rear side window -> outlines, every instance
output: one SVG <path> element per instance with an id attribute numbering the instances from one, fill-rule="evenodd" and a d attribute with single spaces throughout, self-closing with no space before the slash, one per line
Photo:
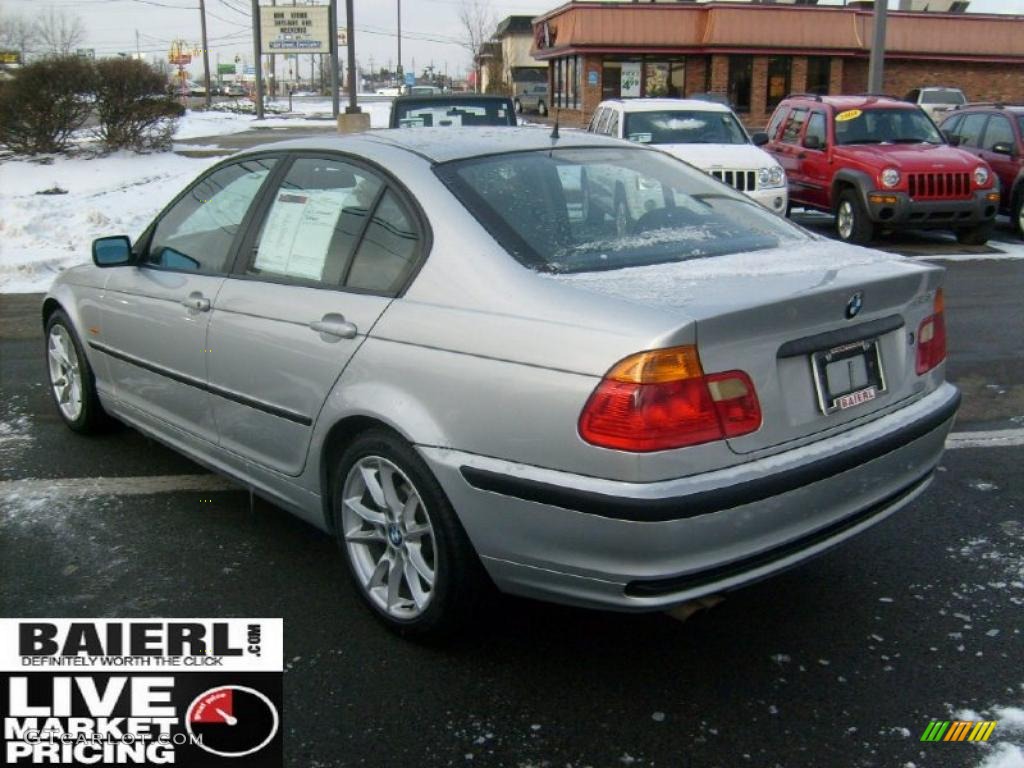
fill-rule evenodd
<path id="1" fill-rule="evenodd" d="M 421 238 L 413 219 L 405 207 L 393 192 L 389 190 L 384 195 L 374 212 L 345 281 L 347 287 L 371 292 L 394 293 L 399 290 L 415 264 L 419 249 Z"/>
<path id="2" fill-rule="evenodd" d="M 271 157 L 234 163 L 220 168 L 202 179 L 165 213 L 154 230 L 143 263 L 168 269 L 209 274 L 225 273 L 227 259 L 238 230 L 252 202 L 277 161 Z"/>
<path id="3" fill-rule="evenodd" d="M 614 111 L 610 108 L 605 107 L 601 112 L 597 125 L 597 132 L 602 134 L 606 132 L 607 124 L 613 112 Z"/>
<path id="4" fill-rule="evenodd" d="M 600 121 L 603 117 L 605 112 L 605 108 L 598 108 L 593 115 L 587 130 L 592 133 L 597 132 Z"/>
<path id="5" fill-rule="evenodd" d="M 942 131 L 951 134 L 956 134 L 959 125 L 963 118 L 963 115 L 955 115 L 942 123 L 940 127 Z"/>
<path id="6" fill-rule="evenodd" d="M 620 114 L 618 110 L 612 110 L 611 115 L 605 130 L 606 135 L 613 137 L 619 137 L 620 118 Z"/>
<path id="7" fill-rule="evenodd" d="M 807 110 L 802 108 L 797 108 L 791 112 L 785 124 L 782 135 L 781 141 L 785 143 L 797 143 L 802 127 L 807 117 Z"/>
<path id="8" fill-rule="evenodd" d="M 982 132 L 987 118 L 987 114 L 980 113 L 966 115 L 958 131 L 961 145 L 965 146 L 976 147 L 980 146 Z"/>
<path id="9" fill-rule="evenodd" d="M 379 178 L 362 169 L 336 159 L 300 158 L 294 162 L 277 191 L 260 230 L 246 273 L 250 275 L 294 279 L 339 286 L 350 264 L 358 241 L 383 184 Z"/>

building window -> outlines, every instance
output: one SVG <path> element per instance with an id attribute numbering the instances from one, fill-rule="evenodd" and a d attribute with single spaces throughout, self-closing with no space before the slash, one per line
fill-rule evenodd
<path id="1" fill-rule="evenodd" d="M 766 100 L 766 111 L 770 111 L 776 106 L 789 94 L 790 88 L 791 58 L 787 56 L 773 56 L 768 58 Z"/>
<path id="2" fill-rule="evenodd" d="M 581 92 L 582 58 L 574 56 L 556 59 L 553 66 L 553 81 L 552 106 L 559 108 L 576 109 L 580 107 Z"/>
<path id="3" fill-rule="evenodd" d="M 807 58 L 807 73 L 806 92 L 816 94 L 828 94 L 830 89 L 831 69 L 831 57 L 823 56 L 811 56 Z"/>
<path id="4" fill-rule="evenodd" d="M 712 56 L 708 55 L 704 57 L 704 70 L 703 93 L 710 93 L 712 86 Z"/>
<path id="5" fill-rule="evenodd" d="M 729 57 L 728 84 L 728 91 L 730 101 L 737 112 L 751 112 L 751 90 L 753 57 L 749 55 L 734 55 Z"/>

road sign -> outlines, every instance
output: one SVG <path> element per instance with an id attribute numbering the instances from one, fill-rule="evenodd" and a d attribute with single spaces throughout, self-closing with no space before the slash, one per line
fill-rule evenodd
<path id="1" fill-rule="evenodd" d="M 6 50 L 0 50 L 0 65 L 17 65 L 21 63 L 21 56 L 19 51 L 15 50 Z"/>
<path id="2" fill-rule="evenodd" d="M 217 71 L 218 75 L 232 74 L 236 74 L 236 63 L 221 63 L 217 65 Z"/>
<path id="3" fill-rule="evenodd" d="M 406 86 L 411 86 L 415 85 L 416 78 L 414 72 L 406 72 L 404 78 L 404 82 Z"/>
<path id="4" fill-rule="evenodd" d="M 184 66 L 190 64 L 192 59 L 191 53 L 188 50 L 187 43 L 182 40 L 173 40 L 168 55 L 168 61 L 172 64 L 179 66 Z"/>
<path id="5" fill-rule="evenodd" d="M 337 30 L 338 46 L 340 47 L 344 47 L 348 45 L 347 28 L 340 28 Z"/>

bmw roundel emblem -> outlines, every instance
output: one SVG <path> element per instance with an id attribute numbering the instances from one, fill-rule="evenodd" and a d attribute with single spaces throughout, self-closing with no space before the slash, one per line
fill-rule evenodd
<path id="1" fill-rule="evenodd" d="M 846 305 L 845 314 L 848 319 L 851 319 L 857 316 L 863 307 L 863 293 L 859 291 L 851 296 Z"/>

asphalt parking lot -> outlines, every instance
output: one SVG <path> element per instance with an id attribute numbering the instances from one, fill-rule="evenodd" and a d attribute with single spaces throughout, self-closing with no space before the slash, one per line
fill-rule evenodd
<path id="1" fill-rule="evenodd" d="M 72 434 L 60 422 L 46 388 L 38 295 L 0 295 L 0 616 L 282 616 L 286 627 L 285 748 L 288 766 L 678 766 L 686 768 L 750 766 L 887 766 L 925 768 L 971 767 L 1024 746 L 1024 731 L 997 727 L 988 745 L 919 742 L 927 723 L 969 708 L 993 720 L 998 707 L 1024 707 L 1024 488 L 1022 440 L 967 442 L 948 452 L 930 490 L 905 510 L 822 558 L 738 592 L 683 624 L 662 614 L 631 616 L 569 609 L 497 596 L 489 600 L 468 635 L 443 648 L 420 647 L 391 636 L 361 606 L 331 539 L 278 509 L 207 475 L 201 468 L 125 427 L 91 439 Z M 966 395 L 956 432 L 1022 434 L 1024 417 L 1024 260 L 941 261 L 947 268 L 948 375 Z M 887 246 L 913 254 L 964 252 L 939 236 L 904 236 Z"/>

